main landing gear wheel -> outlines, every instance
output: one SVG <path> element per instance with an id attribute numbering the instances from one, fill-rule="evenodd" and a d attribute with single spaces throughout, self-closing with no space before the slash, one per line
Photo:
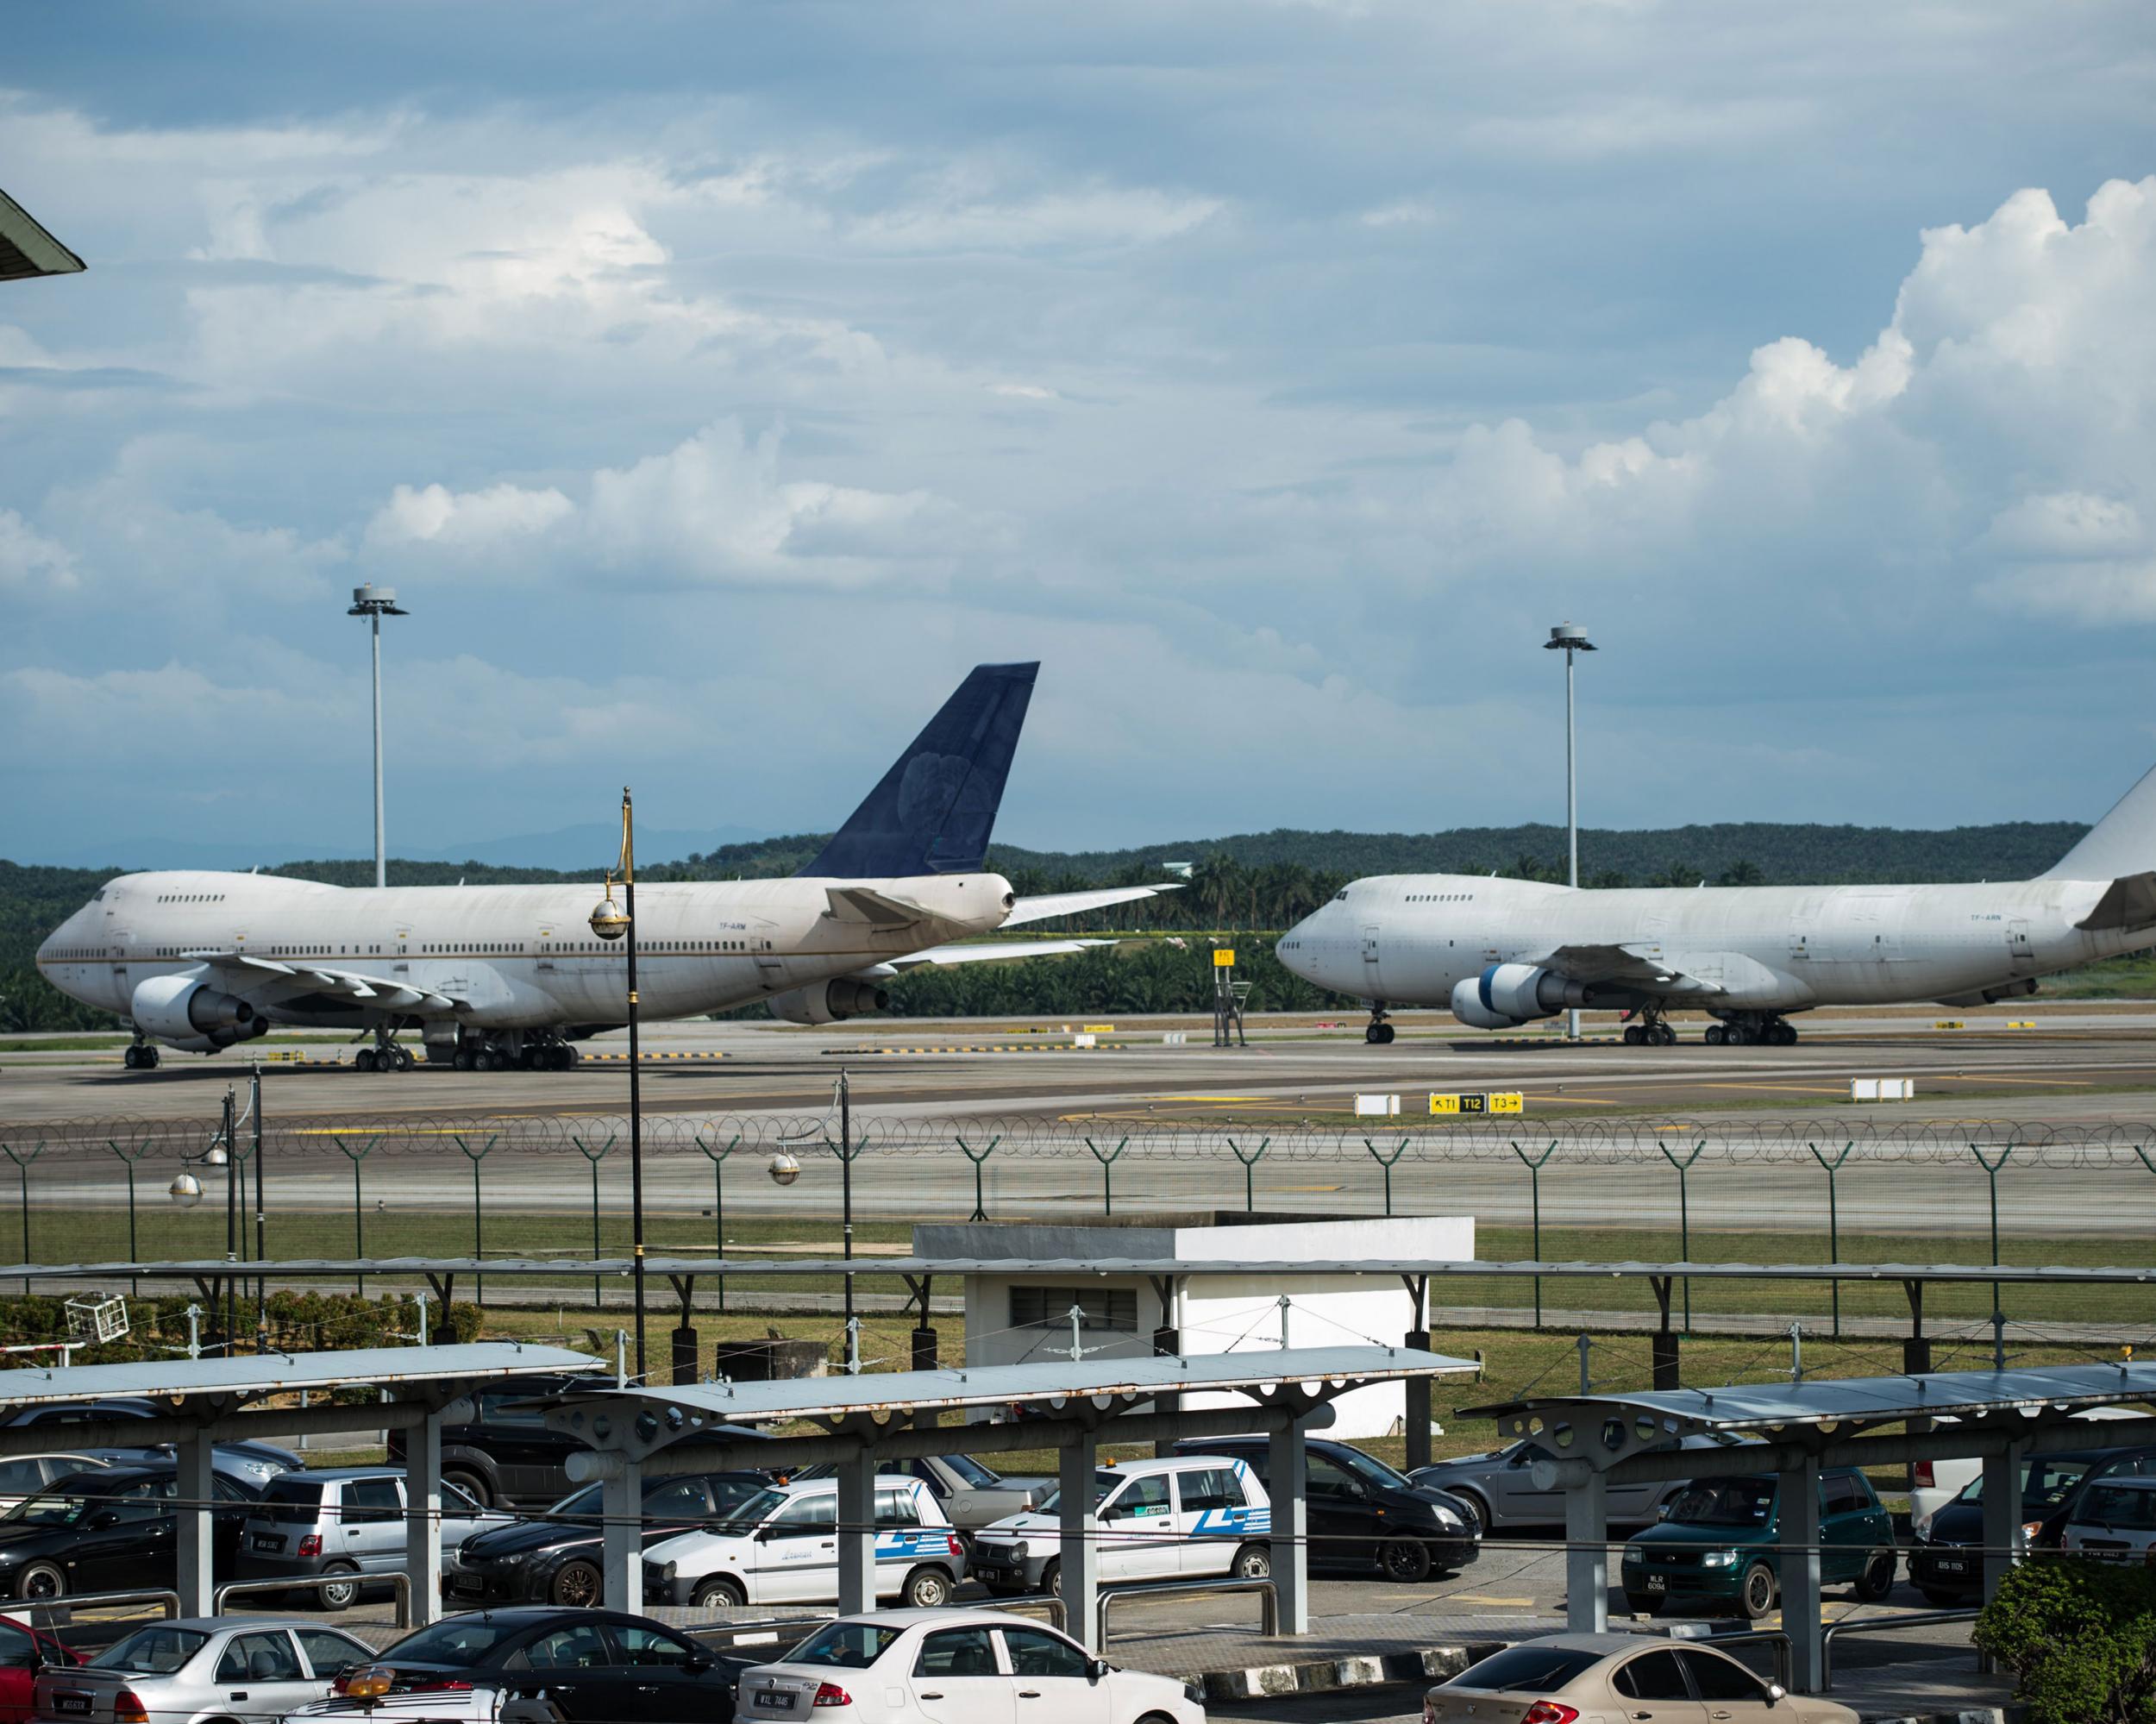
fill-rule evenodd
<path id="1" fill-rule="evenodd" d="M 1677 1039 L 1677 1032 L 1665 1022 L 1658 1019 L 1626 1025 L 1622 1038 L 1626 1045 L 1634 1046 L 1673 1046 Z"/>
<path id="2" fill-rule="evenodd" d="M 1727 1032 L 1723 1025 L 1717 1024 L 1708 1025 L 1703 1033 L 1703 1039 L 1708 1045 L 1722 1045 L 1727 1039 Z"/>
<path id="3" fill-rule="evenodd" d="M 1374 1023 L 1366 1028 L 1366 1042 L 1371 1044 L 1380 1045 L 1389 1044 L 1394 1041 L 1395 1033 L 1394 1026 L 1384 1023 Z"/>
<path id="4" fill-rule="evenodd" d="M 145 1044 L 130 1045 L 123 1053 L 123 1065 L 129 1069 L 155 1069 L 160 1063 L 160 1050 L 153 1045 Z"/>

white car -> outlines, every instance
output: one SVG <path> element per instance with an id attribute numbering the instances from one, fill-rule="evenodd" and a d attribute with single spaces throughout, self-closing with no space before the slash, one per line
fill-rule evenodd
<path id="1" fill-rule="evenodd" d="M 1244 1460 L 1222 1455 L 1194 1455 L 1101 1465 L 1094 1474 L 1093 1513 L 1098 1527 L 1097 1573 L 1102 1583 L 1221 1577 L 1261 1578 L 1269 1574 L 1270 1508 L 1265 1488 Z M 973 1574 L 993 1593 L 1060 1592 L 1061 1563 L 1060 1490 L 1049 1492 L 1036 1508 L 1005 1518 L 976 1533 L 972 1561 Z"/>
<path id="2" fill-rule="evenodd" d="M 2083 1492 L 2063 1533 L 2064 1548 L 2069 1552 L 2115 1560 L 2150 1560 L 2150 1551 L 2156 1546 L 2156 1477 L 2122 1477 L 2093 1483 Z"/>
<path id="3" fill-rule="evenodd" d="M 816 1631 L 774 1663 L 751 1668 L 737 1680 L 735 1717 L 740 1721 L 829 1720 L 831 1724 L 1203 1724 L 1205 1711 L 1176 1678 L 1113 1667 L 1045 1625 L 996 1612 L 956 1610 L 879 1612 L 841 1619 Z"/>
<path id="4" fill-rule="evenodd" d="M 727 1519 L 658 1541 L 644 1551 L 646 1598 L 678 1604 L 730 1606 L 746 1603 L 834 1603 L 837 1597 L 837 1483 L 827 1477 L 776 1484 L 743 1502 Z M 883 1475 L 874 1481 L 876 1596 L 897 1598 L 915 1608 L 944 1605 L 968 1570 L 964 1546 L 928 1484 L 909 1476 Z"/>
<path id="5" fill-rule="evenodd" d="M 1915 1462 L 1912 1468 L 1913 1484 L 1908 1496 L 1913 1535 L 1921 1541 L 1927 1536 L 1931 1520 L 1940 1509 L 1956 1500 L 1971 1482 L 1981 1476 L 1982 1462 L 1975 1456 Z M 2080 1410 L 2069 1416 L 2074 1420 L 2096 1421 L 2145 1416 L 2140 1409 L 2122 1407 L 2101 1407 Z M 1942 1415 L 1934 1421 L 1938 1427 L 1959 1422 L 1951 1415 Z M 2092 1434 L 2090 1448 L 2100 1446 L 2100 1437 Z"/>

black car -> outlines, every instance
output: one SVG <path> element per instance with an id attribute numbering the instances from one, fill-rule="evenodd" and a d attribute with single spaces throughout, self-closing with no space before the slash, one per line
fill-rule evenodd
<path id="1" fill-rule="evenodd" d="M 364 1672 L 385 1669 L 393 1674 L 391 1694 L 448 1691 L 476 1685 L 504 1688 L 512 1696 L 544 1696 L 568 1721 L 650 1721 L 650 1724 L 725 1724 L 734 1717 L 734 1692 L 740 1673 L 762 1659 L 715 1652 L 649 1618 L 611 1610 L 522 1608 L 457 1614 L 417 1630 L 385 1649 L 378 1659 L 338 1677 L 332 1696 L 342 1694 Z M 373 1702 L 353 1702 L 356 1713 Z"/>
<path id="2" fill-rule="evenodd" d="M 166 1465 L 112 1467 L 69 1475 L 16 1505 L 0 1518 L 0 1595 L 28 1600 L 97 1591 L 172 1587 L 178 1577 L 179 1515 L 179 1484 L 177 1467 Z M 236 1481 L 219 1472 L 211 1480 L 218 1506 L 211 1513 L 212 1570 L 218 1579 L 232 1577 L 242 1519 L 253 1498 Z"/>
<path id="3" fill-rule="evenodd" d="M 445 1559 L 444 1595 L 459 1605 L 539 1602 L 573 1607 L 594 1606 L 602 1598 L 602 1486 L 592 1483 L 553 1506 L 544 1515 L 476 1533 Z M 726 1515 L 741 1502 L 770 1487 L 766 1473 L 743 1470 L 647 1478 L 642 1487 L 642 1545 Z"/>
<path id="4" fill-rule="evenodd" d="M 1396 1470 L 1348 1444 L 1332 1439 L 1305 1440 L 1307 1525 L 1313 1564 L 1377 1565 L 1394 1581 L 1413 1584 L 1432 1570 L 1458 1570 L 1476 1561 L 1481 1552 L 1478 1522 L 1468 1506 L 1443 1490 L 1415 1484 Z M 1181 1440 L 1174 1446 L 1177 1454 L 1220 1454 L 1244 1460 L 1270 1492 L 1269 1439 L 1262 1435 Z"/>
<path id="5" fill-rule="evenodd" d="M 2086 1490 L 2096 1483 L 2128 1476 L 2156 1476 L 2156 1447 L 2071 1451 L 2031 1456 L 2024 1462 L 2021 1535 L 2028 1548 L 2057 1549 L 2063 1545 L 2063 1531 Z M 1981 1475 L 1934 1514 L 1924 1537 L 1915 1543 L 1908 1555 L 1908 1576 L 1929 1602 L 1940 1605 L 1965 1603 L 1981 1597 L 1984 1587 L 1983 1482 Z"/>
<path id="6" fill-rule="evenodd" d="M 559 1501 L 573 1488 L 565 1469 L 569 1457 L 589 1447 L 580 1438 L 547 1426 L 540 1403 L 564 1394 L 611 1387 L 611 1376 L 530 1376 L 482 1389 L 473 1395 L 476 1416 L 467 1422 L 444 1425 L 442 1431 L 442 1476 L 486 1507 L 542 1509 Z M 740 1426 L 716 1426 L 690 1439 L 709 1441 L 763 1438 L 769 1433 Z M 386 1449 L 392 1464 L 404 1464 L 403 1432 L 392 1431 Z"/>

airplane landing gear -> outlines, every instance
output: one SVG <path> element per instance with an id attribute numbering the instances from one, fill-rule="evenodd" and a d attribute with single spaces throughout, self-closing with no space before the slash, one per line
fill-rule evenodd
<path id="1" fill-rule="evenodd" d="M 359 1070 L 370 1073 L 405 1072 L 411 1070 L 417 1063 L 411 1050 L 396 1042 L 392 1031 L 385 1028 L 376 1031 L 376 1045 L 372 1048 L 362 1048 L 354 1058 L 354 1066 Z"/>
<path id="2" fill-rule="evenodd" d="M 139 1038 L 126 1049 L 123 1055 L 123 1066 L 128 1069 L 155 1069 L 160 1063 L 160 1051 L 156 1046 Z"/>
<path id="3" fill-rule="evenodd" d="M 516 1067 L 528 1070 L 567 1071 L 573 1069 L 581 1062 L 578 1050 L 566 1040 L 513 1032 L 460 1044 L 453 1060 L 457 1070 L 498 1072 Z"/>
<path id="4" fill-rule="evenodd" d="M 1760 1012 L 1732 1015 L 1722 1023 L 1709 1026 L 1703 1038 L 1711 1045 L 1748 1045 L 1794 1046 L 1798 1039 L 1798 1031 L 1783 1017 Z"/>
<path id="5" fill-rule="evenodd" d="M 1664 1019 L 1658 1009 L 1645 1008 L 1641 1011 L 1641 1022 L 1626 1025 L 1621 1038 L 1627 1046 L 1673 1046 L 1678 1039 L 1676 1031 Z"/>
<path id="6" fill-rule="evenodd" d="M 1386 1007 L 1381 1003 L 1374 1003 L 1371 1008 L 1371 1020 L 1365 1031 L 1366 1043 L 1376 1045 L 1390 1044 L 1395 1039 L 1395 1027 L 1386 1020 L 1388 1015 Z"/>

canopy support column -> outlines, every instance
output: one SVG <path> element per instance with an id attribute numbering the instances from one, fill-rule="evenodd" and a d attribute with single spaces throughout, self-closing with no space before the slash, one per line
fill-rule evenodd
<path id="1" fill-rule="evenodd" d="M 1568 1633 L 1600 1633 L 1608 1632 L 1608 1611 L 1607 1481 L 1603 1472 L 1582 1466 L 1583 1476 L 1564 1489 Z"/>
<path id="2" fill-rule="evenodd" d="M 1986 1452 L 1982 1461 L 1984 1596 L 1988 1603 L 2013 1567 L 2015 1552 L 2021 1541 L 2024 1442 L 2012 1441 Z"/>
<path id="3" fill-rule="evenodd" d="M 1816 1695 L 1825 1687 L 1825 1644 L 1822 1633 L 1821 1598 L 1821 1470 L 1816 1458 L 1809 1458 L 1778 1474 L 1777 1510 L 1783 1628 L 1789 1637 L 1790 1685 L 1796 1693 Z"/>
<path id="4" fill-rule="evenodd" d="M 617 1469 L 610 1469 L 603 1476 L 601 1510 L 603 1520 L 603 1585 L 606 1608 L 635 1614 L 642 1612 L 642 1475 L 641 1461 L 624 1454 Z"/>
<path id="5" fill-rule="evenodd" d="M 177 1577 L 175 1584 L 180 1601 L 179 1614 L 186 1618 L 213 1615 L 214 1577 L 213 1573 L 214 1527 L 213 1444 L 200 1429 L 175 1444 L 177 1513 Z"/>
<path id="6" fill-rule="evenodd" d="M 1065 1444 L 1059 1451 L 1058 1481 L 1060 1591 L 1065 1607 L 1067 1632 L 1090 1652 L 1101 1652 L 1097 1621 L 1098 1562 L 1095 1522 L 1092 1514 L 1097 1442 L 1091 1430 Z"/>
<path id="7" fill-rule="evenodd" d="M 409 1612 L 411 1627 L 421 1627 L 436 1621 L 441 1614 L 442 1563 L 441 1410 L 429 1407 L 422 1423 L 407 1430 L 404 1435 L 406 1525 L 405 1570 L 409 1579 Z"/>
<path id="8" fill-rule="evenodd" d="M 874 1451 L 864 1445 L 856 1458 L 839 1463 L 837 1468 L 837 1535 L 838 1614 L 847 1615 L 874 1609 L 876 1603 L 874 1491 L 877 1462 Z"/>
<path id="9" fill-rule="evenodd" d="M 1431 1438 L 1432 1379 L 1419 1376 L 1408 1378 L 1403 1386 L 1404 1401 L 1405 1468 L 1409 1471 L 1429 1465 L 1432 1459 Z M 1427 1276 L 1403 1276 L 1411 1300 L 1411 1326 L 1404 1338 L 1407 1348 L 1427 1352 L 1431 1344 L 1427 1315 Z"/>
<path id="10" fill-rule="evenodd" d="M 1307 1461 L 1304 1425 L 1299 1418 L 1273 1429 L 1269 1439 L 1268 1494 L 1270 1499 L 1270 1565 L 1277 1596 L 1280 1633 L 1300 1636 L 1309 1633 L 1309 1608 Z"/>

